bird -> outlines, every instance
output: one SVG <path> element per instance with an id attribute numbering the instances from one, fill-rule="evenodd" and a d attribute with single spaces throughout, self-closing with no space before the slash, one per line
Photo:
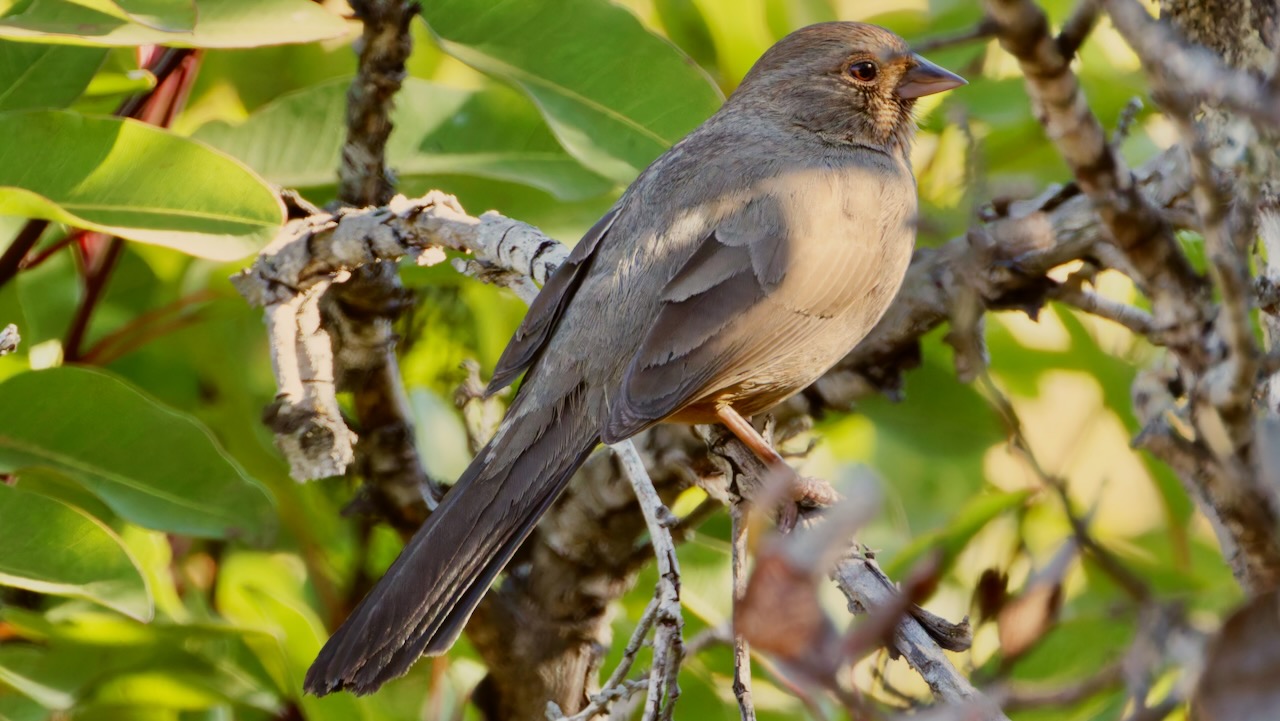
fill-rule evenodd
<path id="1" fill-rule="evenodd" d="M 722 423 L 773 467 L 783 463 L 747 421 L 811 384 L 855 347 L 883 315 L 902 283 L 914 246 L 918 196 L 908 154 L 915 131 L 913 107 L 919 98 L 963 85 L 965 80 L 912 52 L 904 40 L 883 27 L 855 22 L 826 22 L 795 30 L 765 52 L 718 111 L 648 166 L 579 242 L 542 288 L 496 365 L 488 391 L 495 392 L 525 376 L 497 430 L 385 574 L 324 646 L 303 681 L 306 692 L 321 695 L 341 690 L 365 695 L 406 672 L 420 656 L 444 654 L 453 644 L 497 576 L 598 443 L 618 443 L 658 423 Z"/>

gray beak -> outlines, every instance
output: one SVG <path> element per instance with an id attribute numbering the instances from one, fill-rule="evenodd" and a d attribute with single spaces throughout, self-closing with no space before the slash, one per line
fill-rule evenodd
<path id="1" fill-rule="evenodd" d="M 913 99 L 946 91 L 967 84 L 963 78 L 927 60 L 919 55 L 912 55 L 915 65 L 902 78 L 896 90 L 897 94 L 903 99 Z"/>

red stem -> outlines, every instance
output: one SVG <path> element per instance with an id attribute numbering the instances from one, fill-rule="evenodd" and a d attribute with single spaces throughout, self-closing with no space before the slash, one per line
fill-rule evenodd
<path id="1" fill-rule="evenodd" d="M 64 345 L 64 359 L 68 362 L 74 362 L 81 359 L 80 348 L 86 334 L 94 309 L 104 293 L 109 278 L 123 250 L 123 242 L 120 238 L 112 237 L 107 249 L 96 266 L 90 270 L 86 279 L 85 294 L 77 308 L 68 331 Z"/>
<path id="2" fill-rule="evenodd" d="M 23 271 L 37 267 L 42 264 L 62 249 L 77 242 L 86 231 L 80 230 L 76 230 L 68 234 L 50 245 L 34 255 L 30 255 L 21 262 L 19 269 Z"/>
<path id="3" fill-rule="evenodd" d="M 49 224 L 48 220 L 33 219 L 26 223 L 5 252 L 0 258 L 0 287 L 6 284 L 23 266 L 23 261 L 26 256 L 35 245 Z"/>
<path id="4" fill-rule="evenodd" d="M 174 316 L 190 306 L 211 301 L 218 297 L 212 290 L 205 289 L 180 298 L 165 306 L 143 313 L 102 338 L 81 355 L 82 362 L 97 365 L 104 365 L 167 333 L 181 329 L 196 319 L 191 316 L 169 320 L 170 316 Z"/>

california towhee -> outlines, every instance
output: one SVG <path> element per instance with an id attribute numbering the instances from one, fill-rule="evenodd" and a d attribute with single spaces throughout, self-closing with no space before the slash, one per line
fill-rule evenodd
<path id="1" fill-rule="evenodd" d="M 882 27 L 835 21 L 799 29 L 765 52 L 720 111 L 648 167 L 583 239 L 545 285 L 497 365 L 489 391 L 500 390 L 526 371 L 525 380 L 500 427 L 378 584 L 327 643 L 306 677 L 305 689 L 319 695 L 342 689 L 366 694 L 405 672 L 420 655 L 441 655 L 451 647 L 489 586 L 597 443 L 622 441 L 659 422 L 724 423 L 769 462 L 780 463 L 743 417 L 764 411 L 815 381 L 858 343 L 884 313 L 903 280 L 914 242 L 917 200 L 909 159 L 915 99 L 962 85 L 963 79 L 911 53 L 903 40 Z"/>

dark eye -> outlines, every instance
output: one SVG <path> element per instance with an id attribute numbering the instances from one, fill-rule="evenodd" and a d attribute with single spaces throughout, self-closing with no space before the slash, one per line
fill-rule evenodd
<path id="1" fill-rule="evenodd" d="M 850 76 L 859 81 L 864 82 L 870 82 L 874 81 L 878 73 L 878 68 L 876 64 L 870 61 L 863 60 L 852 63 L 848 69 Z"/>

